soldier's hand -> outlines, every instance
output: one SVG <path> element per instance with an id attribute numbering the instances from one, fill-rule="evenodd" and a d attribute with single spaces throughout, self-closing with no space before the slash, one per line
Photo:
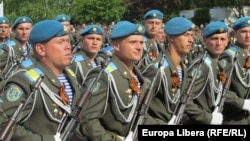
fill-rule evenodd
<path id="1" fill-rule="evenodd" d="M 212 119 L 210 124 L 215 125 L 221 125 L 223 120 L 223 115 L 219 112 L 218 111 L 218 107 L 216 107 L 212 114 Z"/>
<path id="2" fill-rule="evenodd" d="M 243 108 L 241 109 L 248 111 L 250 114 L 250 99 L 245 99 L 244 101 Z"/>

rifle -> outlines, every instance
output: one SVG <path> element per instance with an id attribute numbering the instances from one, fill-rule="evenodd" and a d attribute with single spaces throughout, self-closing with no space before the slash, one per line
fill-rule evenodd
<path id="1" fill-rule="evenodd" d="M 75 128 L 76 127 L 76 123 L 79 123 L 80 119 L 79 118 L 81 113 L 87 108 L 89 101 L 91 97 L 91 94 L 92 90 L 96 84 L 99 80 L 103 73 L 111 58 L 111 56 L 109 56 L 104 63 L 101 64 L 101 66 L 102 68 L 97 77 L 92 80 L 86 91 L 85 90 L 81 97 L 77 102 L 70 115 L 65 116 L 62 122 L 59 126 L 58 131 L 61 135 L 60 137 L 62 141 L 66 141 L 66 140 L 71 138 L 73 132 L 72 132 Z"/>
<path id="2" fill-rule="evenodd" d="M 157 80 L 157 76 L 159 75 L 161 69 L 165 56 L 165 55 L 160 56 L 162 57 L 158 65 L 158 69 L 156 73 L 156 74 L 153 79 L 152 84 L 149 89 L 146 95 L 143 100 L 141 105 L 139 111 L 138 110 L 133 118 L 132 123 L 133 124 L 131 124 L 129 132 L 124 141 L 135 141 L 137 140 L 138 130 L 138 125 L 140 125 L 144 123 L 144 118 L 148 110 L 150 104 L 152 100 L 153 94 L 154 94 L 153 92 L 154 84 L 155 84 Z"/>
<path id="3" fill-rule="evenodd" d="M 238 52 L 237 50 L 235 53 L 235 55 L 233 59 L 233 64 L 229 74 L 224 84 L 222 93 L 220 101 L 218 104 L 218 112 L 219 112 L 221 113 L 223 109 L 224 103 L 226 98 L 226 94 L 229 89 L 231 83 L 231 79 L 232 77 L 233 71 L 237 62 L 237 58 Z"/>
<path id="4" fill-rule="evenodd" d="M 207 52 L 206 51 L 200 61 L 200 63 L 198 69 L 197 71 L 196 69 L 194 76 L 193 75 L 192 80 L 187 90 L 186 94 L 184 94 L 182 99 L 179 100 L 177 104 L 170 120 L 171 121 L 173 121 L 173 125 L 177 125 L 180 124 L 181 120 L 182 120 L 186 105 L 189 100 L 191 95 L 193 91 L 193 89 L 195 85 L 195 81 L 198 74 L 198 70 L 200 70 L 200 68 L 204 61 L 206 57 Z"/>
<path id="5" fill-rule="evenodd" d="M 33 89 L 29 96 L 28 97 L 25 101 L 22 101 L 13 114 L 9 119 L 7 123 L 2 129 L 0 132 L 0 141 L 9 141 L 11 139 L 14 132 L 16 128 L 16 126 L 22 114 L 28 103 L 32 97 L 36 92 L 40 84 L 41 83 L 44 76 L 43 75 L 41 76 L 35 81 L 33 85 Z"/>

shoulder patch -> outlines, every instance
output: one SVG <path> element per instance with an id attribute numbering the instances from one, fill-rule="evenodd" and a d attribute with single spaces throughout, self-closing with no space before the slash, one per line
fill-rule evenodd
<path id="1" fill-rule="evenodd" d="M 22 96 L 23 92 L 23 91 L 19 86 L 15 85 L 11 85 L 7 90 L 6 97 L 8 101 L 16 101 Z"/>
<path id="2" fill-rule="evenodd" d="M 194 68 L 191 73 L 192 79 L 194 77 L 197 72 L 197 75 L 195 79 L 197 79 L 201 77 L 202 71 L 200 69 L 196 68 Z"/>
<path id="3" fill-rule="evenodd" d="M 101 83 L 99 82 L 97 82 L 91 91 L 92 93 L 93 91 L 93 93 L 98 91 L 100 89 L 101 85 Z M 85 82 L 87 87 L 91 87 L 89 86 L 94 84 L 91 84 L 94 82 L 92 81 L 96 78 L 91 78 L 93 79 L 90 79 L 86 81 Z"/>

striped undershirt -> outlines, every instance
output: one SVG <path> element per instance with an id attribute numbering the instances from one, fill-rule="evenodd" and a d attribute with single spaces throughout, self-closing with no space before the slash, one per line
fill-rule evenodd
<path id="1" fill-rule="evenodd" d="M 62 75 L 58 76 L 59 81 L 61 84 L 62 86 L 64 82 L 65 86 L 65 92 L 67 93 L 70 103 L 71 104 L 72 104 L 73 96 L 73 94 L 71 86 L 69 82 L 65 76 L 64 74 L 60 74 Z"/>
<path id="2" fill-rule="evenodd" d="M 183 73 L 181 68 L 177 68 L 179 79 L 181 83 L 183 80 Z"/>

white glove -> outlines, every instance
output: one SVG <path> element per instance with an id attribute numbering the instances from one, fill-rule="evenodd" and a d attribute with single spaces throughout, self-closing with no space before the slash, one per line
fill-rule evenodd
<path id="1" fill-rule="evenodd" d="M 245 99 L 244 101 L 243 108 L 241 109 L 248 111 L 250 114 L 250 99 Z"/>
<path id="2" fill-rule="evenodd" d="M 173 115 L 168 123 L 168 125 L 177 125 L 173 122 L 176 120 L 176 115 Z"/>
<path id="3" fill-rule="evenodd" d="M 219 112 L 218 111 L 218 107 L 216 107 L 212 114 L 212 119 L 210 123 L 210 124 L 215 125 L 221 125 L 223 120 L 223 115 Z"/>
<path id="4" fill-rule="evenodd" d="M 54 137 L 55 141 L 62 141 L 60 137 L 61 135 L 58 131 L 55 136 L 54 134 Z"/>

